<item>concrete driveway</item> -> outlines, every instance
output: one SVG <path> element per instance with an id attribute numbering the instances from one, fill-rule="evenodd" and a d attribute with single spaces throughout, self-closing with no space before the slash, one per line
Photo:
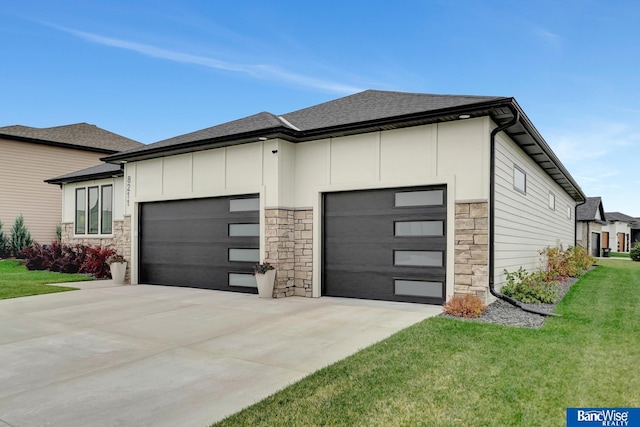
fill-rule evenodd
<path id="1" fill-rule="evenodd" d="M 281 389 L 318 369 L 341 359 L 408 326 L 441 312 L 441 307 L 324 297 L 317 299 L 294 297 L 283 299 L 260 299 L 255 295 L 162 286 L 114 286 L 108 281 L 82 283 L 83 290 L 5 300 L 0 300 L 0 426 L 24 427 L 45 426 L 207 426 Z"/>

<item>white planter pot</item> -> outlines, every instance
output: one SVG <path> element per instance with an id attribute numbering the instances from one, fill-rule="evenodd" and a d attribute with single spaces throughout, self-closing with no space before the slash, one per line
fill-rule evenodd
<path id="1" fill-rule="evenodd" d="M 110 264 L 110 268 L 112 279 L 114 284 L 124 284 L 125 277 L 127 265 L 126 261 L 123 263 L 115 262 Z"/>
<path id="2" fill-rule="evenodd" d="M 260 298 L 272 298 L 276 272 L 275 268 L 274 270 L 270 270 L 263 274 L 256 273 L 255 276 L 258 288 L 258 293 Z"/>

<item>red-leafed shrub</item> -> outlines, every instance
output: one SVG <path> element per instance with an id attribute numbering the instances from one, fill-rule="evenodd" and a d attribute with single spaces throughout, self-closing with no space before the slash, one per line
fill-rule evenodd
<path id="1" fill-rule="evenodd" d="M 481 316 L 487 307 L 478 296 L 468 294 L 463 295 L 455 295 L 450 301 L 443 303 L 444 313 L 458 317 L 469 318 L 475 318 Z"/>
<path id="2" fill-rule="evenodd" d="M 35 242 L 32 246 L 24 249 L 21 253 L 26 260 L 25 264 L 28 270 L 48 270 L 63 273 L 76 273 L 89 274 L 97 278 L 110 278 L 110 270 L 106 260 L 115 255 L 116 251 L 110 248 L 94 247 L 87 245 L 66 245 L 59 242 L 54 242 L 49 245 L 42 245 Z"/>
<path id="3" fill-rule="evenodd" d="M 90 274 L 97 278 L 110 278 L 110 269 L 107 263 L 108 259 L 116 254 L 115 250 L 110 248 L 94 247 L 85 247 L 84 260 L 80 267 L 79 273 L 83 273 Z"/>

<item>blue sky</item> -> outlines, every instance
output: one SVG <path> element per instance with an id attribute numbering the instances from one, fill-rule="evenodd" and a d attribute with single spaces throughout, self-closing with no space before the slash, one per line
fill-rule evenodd
<path id="1" fill-rule="evenodd" d="M 640 1 L 495 1 L 491 0 L 359 1 L 178 1 L 0 1 L 0 48 L 4 59 L 0 80 L 0 126 L 19 124 L 41 128 L 85 121 L 147 144 L 263 111 L 281 114 L 367 89 L 431 93 L 513 96 L 588 196 L 602 196 L 605 209 L 640 217 Z"/>

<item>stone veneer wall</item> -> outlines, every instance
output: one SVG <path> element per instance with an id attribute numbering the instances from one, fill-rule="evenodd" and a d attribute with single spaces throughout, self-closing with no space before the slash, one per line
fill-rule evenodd
<path id="1" fill-rule="evenodd" d="M 312 210 L 282 209 L 265 209 L 266 222 L 265 239 L 265 260 L 276 267 L 276 281 L 274 287 L 274 297 L 285 297 L 296 295 L 312 297 L 312 221 L 313 215 Z"/>
<path id="2" fill-rule="evenodd" d="M 488 203 L 483 201 L 456 203 L 455 214 L 455 273 L 454 294 L 473 294 L 485 301 L 488 295 Z"/>
<path id="3" fill-rule="evenodd" d="M 90 235 L 80 236 L 74 236 L 74 223 L 62 223 L 62 243 L 67 244 L 85 244 L 93 246 L 99 246 L 107 248 L 112 248 L 116 249 L 117 253 L 123 255 L 128 262 L 127 266 L 127 270 L 125 278 L 125 283 L 130 283 L 131 243 L 131 217 L 126 215 L 122 221 L 115 220 L 113 223 L 113 237 L 109 238 L 95 237 L 90 237 Z"/>

